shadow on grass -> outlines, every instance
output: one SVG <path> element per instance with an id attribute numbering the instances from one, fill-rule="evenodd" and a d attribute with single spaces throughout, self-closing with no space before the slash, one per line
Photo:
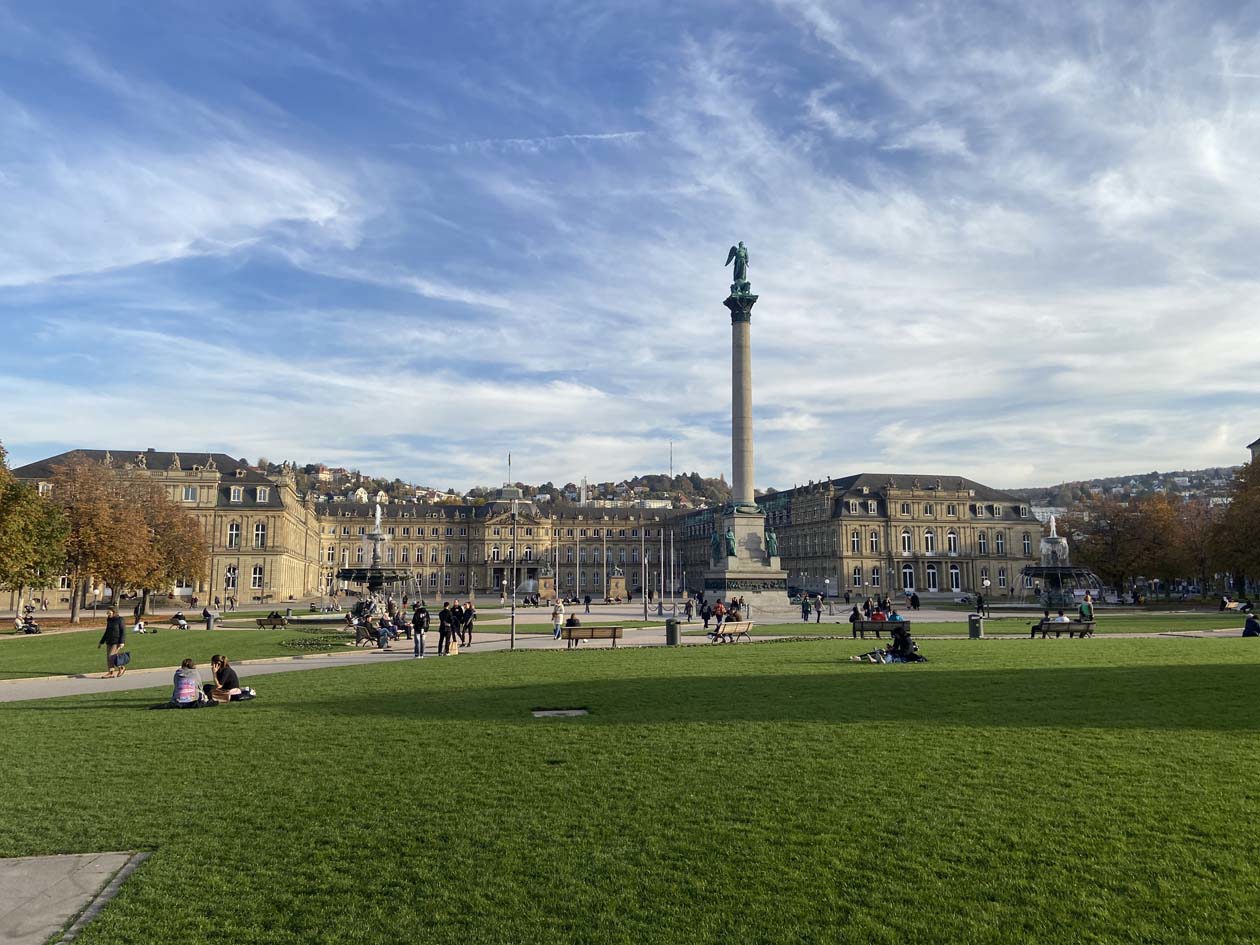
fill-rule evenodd
<path id="1" fill-rule="evenodd" d="M 903 722 L 983 727 L 1188 729 L 1250 732 L 1260 730 L 1260 709 L 1254 700 L 1255 666 L 1222 664 L 1095 668 L 934 671 L 914 665 L 886 666 L 840 663 L 835 673 L 592 679 L 438 691 L 345 692 L 329 699 L 321 695 L 287 706 L 292 711 L 336 715 L 380 716 L 429 721 L 520 722 L 524 724 L 633 724 L 803 721 L 836 723 Z M 584 719 L 540 723 L 529 716 L 530 708 L 586 705 L 592 714 Z"/>

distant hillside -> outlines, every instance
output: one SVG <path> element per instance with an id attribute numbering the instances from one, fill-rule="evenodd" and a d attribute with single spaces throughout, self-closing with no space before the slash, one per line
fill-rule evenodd
<path id="1" fill-rule="evenodd" d="M 1211 467 L 1205 469 L 1164 472 L 1153 472 L 1066 482 L 1051 486 L 1004 490 L 1037 506 L 1073 507 L 1091 496 L 1107 495 L 1119 498 L 1136 497 L 1161 492 L 1190 499 L 1208 500 L 1227 495 L 1237 467 Z"/>

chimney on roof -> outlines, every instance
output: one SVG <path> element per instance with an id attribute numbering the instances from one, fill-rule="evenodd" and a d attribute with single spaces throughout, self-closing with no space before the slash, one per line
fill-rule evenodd
<path id="1" fill-rule="evenodd" d="M 151 447 L 150 447 L 145 451 L 148 453 L 154 453 L 155 449 Z"/>

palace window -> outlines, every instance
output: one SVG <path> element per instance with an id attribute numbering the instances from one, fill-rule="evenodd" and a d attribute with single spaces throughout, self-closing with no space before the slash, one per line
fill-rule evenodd
<path id="1" fill-rule="evenodd" d="M 265 522 L 257 522 L 254 527 L 253 543 L 255 549 L 265 549 L 267 542 L 267 526 Z"/>
<path id="2" fill-rule="evenodd" d="M 877 530 L 871 530 L 869 534 L 869 542 L 870 552 L 873 554 L 878 554 L 880 545 L 879 534 Z"/>
<path id="3" fill-rule="evenodd" d="M 1000 531 L 995 533 L 995 547 L 997 555 L 1004 556 L 1006 544 L 1005 537 L 1005 532 Z"/>
<path id="4" fill-rule="evenodd" d="M 947 533 L 947 552 L 950 554 L 957 554 L 959 549 L 957 532 L 951 529 Z"/>
<path id="5" fill-rule="evenodd" d="M 533 556 L 532 546 L 528 545 L 524 547 L 523 557 L 525 561 L 531 561 Z"/>
<path id="6" fill-rule="evenodd" d="M 439 547 L 435 545 L 430 548 L 430 563 L 436 564 L 439 560 Z"/>
<path id="7" fill-rule="evenodd" d="M 982 530 L 977 533 L 977 545 L 979 553 L 983 555 L 988 554 L 988 542 L 987 533 Z"/>
<path id="8" fill-rule="evenodd" d="M 907 529 L 903 529 L 900 536 L 901 540 L 901 548 L 902 552 L 908 554 L 912 552 L 912 533 Z"/>
<path id="9" fill-rule="evenodd" d="M 364 549 L 360 547 L 356 549 L 355 559 L 357 564 L 364 564 Z"/>
<path id="10" fill-rule="evenodd" d="M 850 500 L 848 503 L 848 511 L 852 514 L 857 514 L 859 511 L 859 502 L 856 500 Z"/>
<path id="11" fill-rule="evenodd" d="M 934 505 L 930 503 L 926 503 L 923 508 L 923 513 L 925 517 L 930 517 L 934 515 Z"/>
<path id="12" fill-rule="evenodd" d="M 241 537 L 241 523 L 233 522 L 228 525 L 227 540 L 227 547 L 231 549 L 235 549 L 240 547 Z"/>
<path id="13" fill-rule="evenodd" d="M 936 554 L 935 539 L 935 533 L 933 529 L 928 529 L 924 534 L 924 538 L 925 554 Z"/>
<path id="14" fill-rule="evenodd" d="M 439 537 L 440 532 L 439 531 L 439 527 L 435 526 L 430 529 L 431 537 Z"/>
<path id="15" fill-rule="evenodd" d="M 902 565 L 902 587 L 905 592 L 913 592 L 915 588 L 915 578 L 913 566 L 909 564 Z"/>
<path id="16" fill-rule="evenodd" d="M 386 562 L 392 564 L 395 560 L 395 549 L 391 546 L 386 548 Z"/>
<path id="17" fill-rule="evenodd" d="M 429 577 L 429 586 L 432 588 L 436 587 L 438 582 L 438 576 L 437 572 L 430 572 Z"/>
<path id="18" fill-rule="evenodd" d="M 912 514 L 911 509 L 911 505 L 907 502 L 902 502 L 901 505 L 901 514 L 908 517 Z"/>
<path id="19" fill-rule="evenodd" d="M 933 593 L 939 589 L 938 582 L 938 574 L 936 564 L 928 564 L 926 568 L 926 590 Z"/>
<path id="20" fill-rule="evenodd" d="M 863 570 L 861 566 L 854 566 L 852 570 L 851 581 L 851 586 L 858 587 L 862 586 L 862 580 Z"/>
<path id="21" fill-rule="evenodd" d="M 981 585 L 983 586 L 984 581 L 989 578 L 989 569 L 986 567 L 981 567 L 979 573 L 981 581 Z"/>
<path id="22" fill-rule="evenodd" d="M 467 563 L 467 549 L 462 547 L 460 548 L 459 555 L 459 563 L 463 564 Z"/>
<path id="23" fill-rule="evenodd" d="M 409 547 L 405 545 L 401 547 L 400 557 L 401 559 L 400 564 L 409 564 Z"/>
<path id="24" fill-rule="evenodd" d="M 243 489 L 238 486 L 232 486 L 230 489 L 230 501 L 234 503 L 239 503 L 242 501 L 243 493 Z"/>
<path id="25" fill-rule="evenodd" d="M 878 589 L 881 585 L 881 569 L 877 566 L 871 567 L 871 586 Z"/>
<path id="26" fill-rule="evenodd" d="M 1031 557 L 1032 553 L 1032 545 L 1030 533 L 1024 533 L 1022 537 L 1022 543 L 1023 555 L 1026 557 Z"/>
<path id="27" fill-rule="evenodd" d="M 1021 518 L 1025 518 L 1029 517 L 1029 510 L 1027 506 L 1020 505 L 1019 508 L 1019 515 Z"/>
<path id="28" fill-rule="evenodd" d="M 346 525 L 343 525 L 342 530 L 342 534 L 347 536 L 350 535 L 350 526 Z"/>
<path id="29" fill-rule="evenodd" d="M 47 482 L 40 482 L 38 485 L 38 495 L 42 497 L 48 497 L 52 492 L 52 484 Z M 185 492 L 185 498 L 187 498 L 187 489 Z"/>
<path id="30" fill-rule="evenodd" d="M 1033 587 L 1033 580 L 1032 576 L 1027 574 L 1023 576 L 1023 583 L 1025 588 L 1028 589 Z"/>
<path id="31" fill-rule="evenodd" d="M 492 528 L 492 535 L 496 537 L 501 536 L 501 529 L 498 525 Z"/>
<path id="32" fill-rule="evenodd" d="M 565 559 L 566 563 L 572 564 L 574 559 L 574 550 L 571 546 L 565 549 Z"/>
<path id="33" fill-rule="evenodd" d="M 448 537 L 453 537 L 453 528 L 449 526 L 445 528 L 445 535 Z"/>
<path id="34" fill-rule="evenodd" d="M 877 514 L 878 510 L 877 502 L 874 500 L 868 500 L 867 505 L 867 512 L 872 515 Z"/>
<path id="35" fill-rule="evenodd" d="M 336 551 L 335 546 L 330 545 L 326 551 L 326 562 L 331 565 L 336 563 Z"/>
<path id="36" fill-rule="evenodd" d="M 1007 588 L 1007 572 L 1005 567 L 998 569 L 998 584 L 999 588 Z"/>
<path id="37" fill-rule="evenodd" d="M 452 563 L 452 554 L 450 548 L 445 548 L 443 558 L 444 563 L 448 565 Z"/>
<path id="38" fill-rule="evenodd" d="M 624 565 L 626 562 L 626 549 L 621 547 L 618 551 L 618 563 Z"/>
<path id="39" fill-rule="evenodd" d="M 959 566 L 955 564 L 949 565 L 950 587 L 951 591 L 958 592 L 961 590 L 961 574 Z"/>
<path id="40" fill-rule="evenodd" d="M 262 565 L 256 565 L 252 567 L 251 580 L 251 589 L 263 589 L 263 584 L 264 570 Z"/>
<path id="41" fill-rule="evenodd" d="M 269 497 L 270 491 L 269 487 L 256 487 L 256 501 L 260 503 L 264 503 L 269 501 Z"/>
<path id="42" fill-rule="evenodd" d="M 459 527 L 459 537 L 466 537 L 468 533 L 467 527 Z"/>
<path id="43" fill-rule="evenodd" d="M 947 517 L 957 517 L 957 508 L 956 504 L 950 503 L 946 507 L 946 513 Z"/>
<path id="44" fill-rule="evenodd" d="M 1001 518 L 1003 514 L 1003 507 L 1000 505 L 993 505 L 993 515 L 997 518 Z"/>
<path id="45" fill-rule="evenodd" d="M 358 535 L 362 536 L 366 535 L 366 526 L 358 526 L 357 533 Z"/>
<path id="46" fill-rule="evenodd" d="M 446 587 L 450 587 L 452 578 L 452 575 L 450 571 L 446 571 L 443 576 L 443 585 Z"/>
<path id="47" fill-rule="evenodd" d="M 183 489 L 183 501 L 188 502 L 195 502 L 198 498 L 198 490 L 196 486 L 185 486 Z M 48 494 L 42 490 L 46 484 L 41 483 L 41 495 Z"/>

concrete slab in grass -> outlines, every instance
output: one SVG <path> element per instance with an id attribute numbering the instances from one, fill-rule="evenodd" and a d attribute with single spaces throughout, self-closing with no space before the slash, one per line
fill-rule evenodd
<path id="1" fill-rule="evenodd" d="M 79 932 L 117 892 L 122 883 L 148 855 L 128 851 L 0 859 L 0 945 L 38 945 L 73 941 Z"/>

